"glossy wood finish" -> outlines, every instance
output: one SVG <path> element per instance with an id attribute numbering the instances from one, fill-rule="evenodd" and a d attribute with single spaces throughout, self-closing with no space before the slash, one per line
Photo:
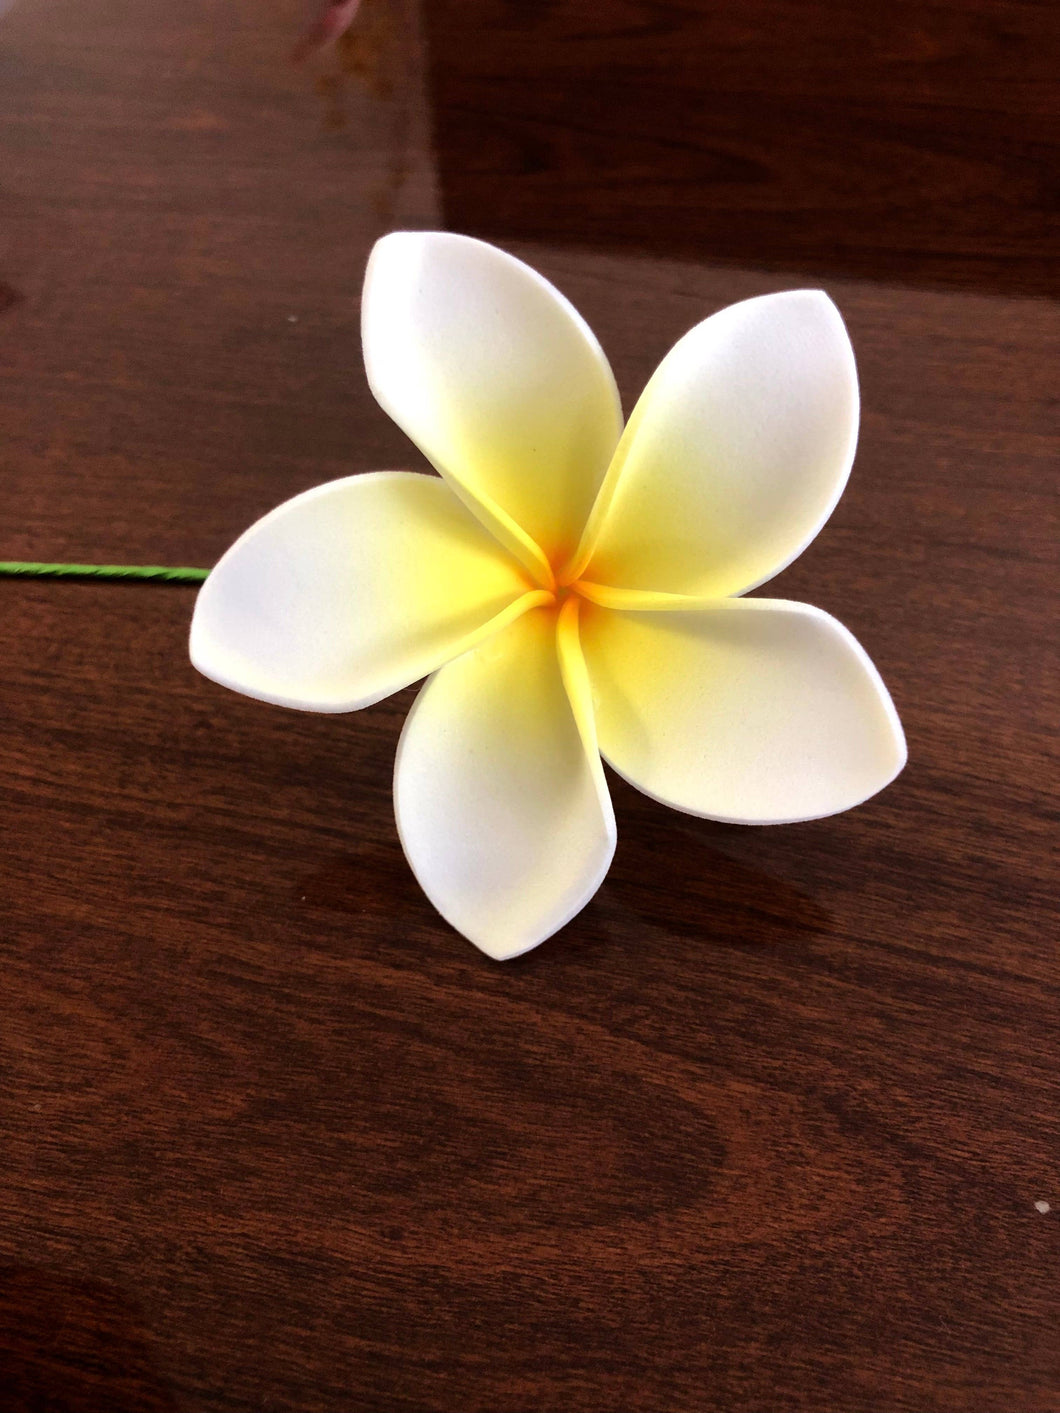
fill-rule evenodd
<path id="1" fill-rule="evenodd" d="M 449 223 L 495 237 L 620 247 L 777 269 L 1023 292 L 1058 293 L 1056 175 L 1060 162 L 1060 111 L 1056 94 L 1060 33 L 1055 6 L 1036 0 L 898 0 L 877 6 L 857 0 L 740 0 L 570 0 L 530 5 L 521 0 L 433 0 L 426 8 L 434 70 L 439 158 Z"/>
<path id="2" fill-rule="evenodd" d="M 1057 914 L 1050 834 L 1056 712 L 1053 386 L 1060 316 L 1044 301 L 828 279 L 857 347 L 866 411 L 851 488 L 823 534 L 776 588 L 834 611 L 863 639 L 890 685 L 910 736 L 911 765 L 896 786 L 854 814 L 797 827 L 744 831 L 669 813 L 612 778 L 621 842 L 609 881 L 578 921 L 523 961 L 491 964 L 440 922 L 409 878 L 391 822 L 393 748 L 413 691 L 350 718 L 291 715 L 228 694 L 194 675 L 184 656 L 191 591 L 138 585 L 1 583 L 0 913 L 0 1408 L 155 1413 L 608 1413 L 1053 1413 L 1060 1405 L 1060 1240 Z M 437 220 L 411 11 L 377 7 L 374 38 L 323 65 L 321 91 L 282 63 L 304 14 L 298 4 L 161 7 L 107 0 L 23 0 L 0 24 L 0 311 L 1 557 L 210 563 L 253 517 L 297 490 L 351 470 L 418 464 L 365 390 L 357 342 L 357 290 L 369 243 L 390 224 Z M 628 404 L 671 341 L 719 304 L 790 283 L 786 275 L 577 248 L 573 213 L 542 204 L 534 244 L 510 244 L 560 284 L 602 336 Z M 453 57 L 432 115 L 444 136 L 461 70 Z M 496 171 L 500 204 L 520 185 Z"/>

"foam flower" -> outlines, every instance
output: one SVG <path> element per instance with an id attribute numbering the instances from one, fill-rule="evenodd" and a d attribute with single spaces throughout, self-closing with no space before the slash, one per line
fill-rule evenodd
<path id="1" fill-rule="evenodd" d="M 316 712 L 354 712 L 427 675 L 401 734 L 393 790 L 400 839 L 414 873 L 437 911 L 483 951 L 500 960 L 529 950 L 572 919 L 597 891 L 612 861 L 617 831 L 601 758 L 647 795 L 687 813 L 740 824 L 807 821 L 854 807 L 892 780 L 906 760 L 901 724 L 875 667 L 850 633 L 824 611 L 795 602 L 743 595 L 781 571 L 816 535 L 840 497 L 854 456 L 859 400 L 853 354 L 838 310 L 819 290 L 766 295 L 724 309 L 693 328 L 662 361 L 624 428 L 613 372 L 591 331 L 565 298 L 531 268 L 492 246 L 448 233 L 400 233 L 382 239 L 370 256 L 361 308 L 367 378 L 376 397 L 441 475 L 371 471 L 296 495 L 250 528 L 223 557 L 199 593 L 191 631 L 191 660 L 208 678 L 263 701 Z"/>

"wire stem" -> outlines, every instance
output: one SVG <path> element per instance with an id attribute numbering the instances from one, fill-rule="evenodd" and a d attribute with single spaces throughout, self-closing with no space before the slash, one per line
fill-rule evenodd
<path id="1" fill-rule="evenodd" d="M 171 583 L 202 583 L 208 576 L 210 570 L 188 567 L 102 565 L 20 562 L 0 562 L 0 577 L 93 579 L 106 581 L 137 580 Z"/>

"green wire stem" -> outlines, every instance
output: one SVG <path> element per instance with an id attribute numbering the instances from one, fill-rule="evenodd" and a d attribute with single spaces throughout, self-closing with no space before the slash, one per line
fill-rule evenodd
<path id="1" fill-rule="evenodd" d="M 139 580 L 169 583 L 201 583 L 209 576 L 210 570 L 190 567 L 104 565 L 22 562 L 0 562 L 0 577 L 93 579 L 104 581 Z"/>

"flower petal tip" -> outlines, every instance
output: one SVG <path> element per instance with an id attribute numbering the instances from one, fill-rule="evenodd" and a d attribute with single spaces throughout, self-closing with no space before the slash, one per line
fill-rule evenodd
<path id="1" fill-rule="evenodd" d="M 562 929 L 571 919 L 542 934 L 528 934 L 518 933 L 506 935 L 496 933 L 476 934 L 464 930 L 451 919 L 444 918 L 457 932 L 491 960 L 500 963 L 517 960 L 535 950 Z"/>
<path id="2" fill-rule="evenodd" d="M 563 913 L 544 920 L 528 911 L 525 917 L 512 916 L 502 921 L 484 923 L 476 911 L 453 908 L 452 899 L 440 895 L 437 887 L 429 887 L 415 869 L 417 880 L 434 908 L 453 929 L 493 961 L 502 962 L 515 960 L 528 954 L 559 933 L 580 914 L 592 900 L 605 880 L 614 857 L 615 843 L 613 836 L 609 849 L 582 893 L 570 902 Z M 409 865 L 413 865 L 406 849 Z"/>

